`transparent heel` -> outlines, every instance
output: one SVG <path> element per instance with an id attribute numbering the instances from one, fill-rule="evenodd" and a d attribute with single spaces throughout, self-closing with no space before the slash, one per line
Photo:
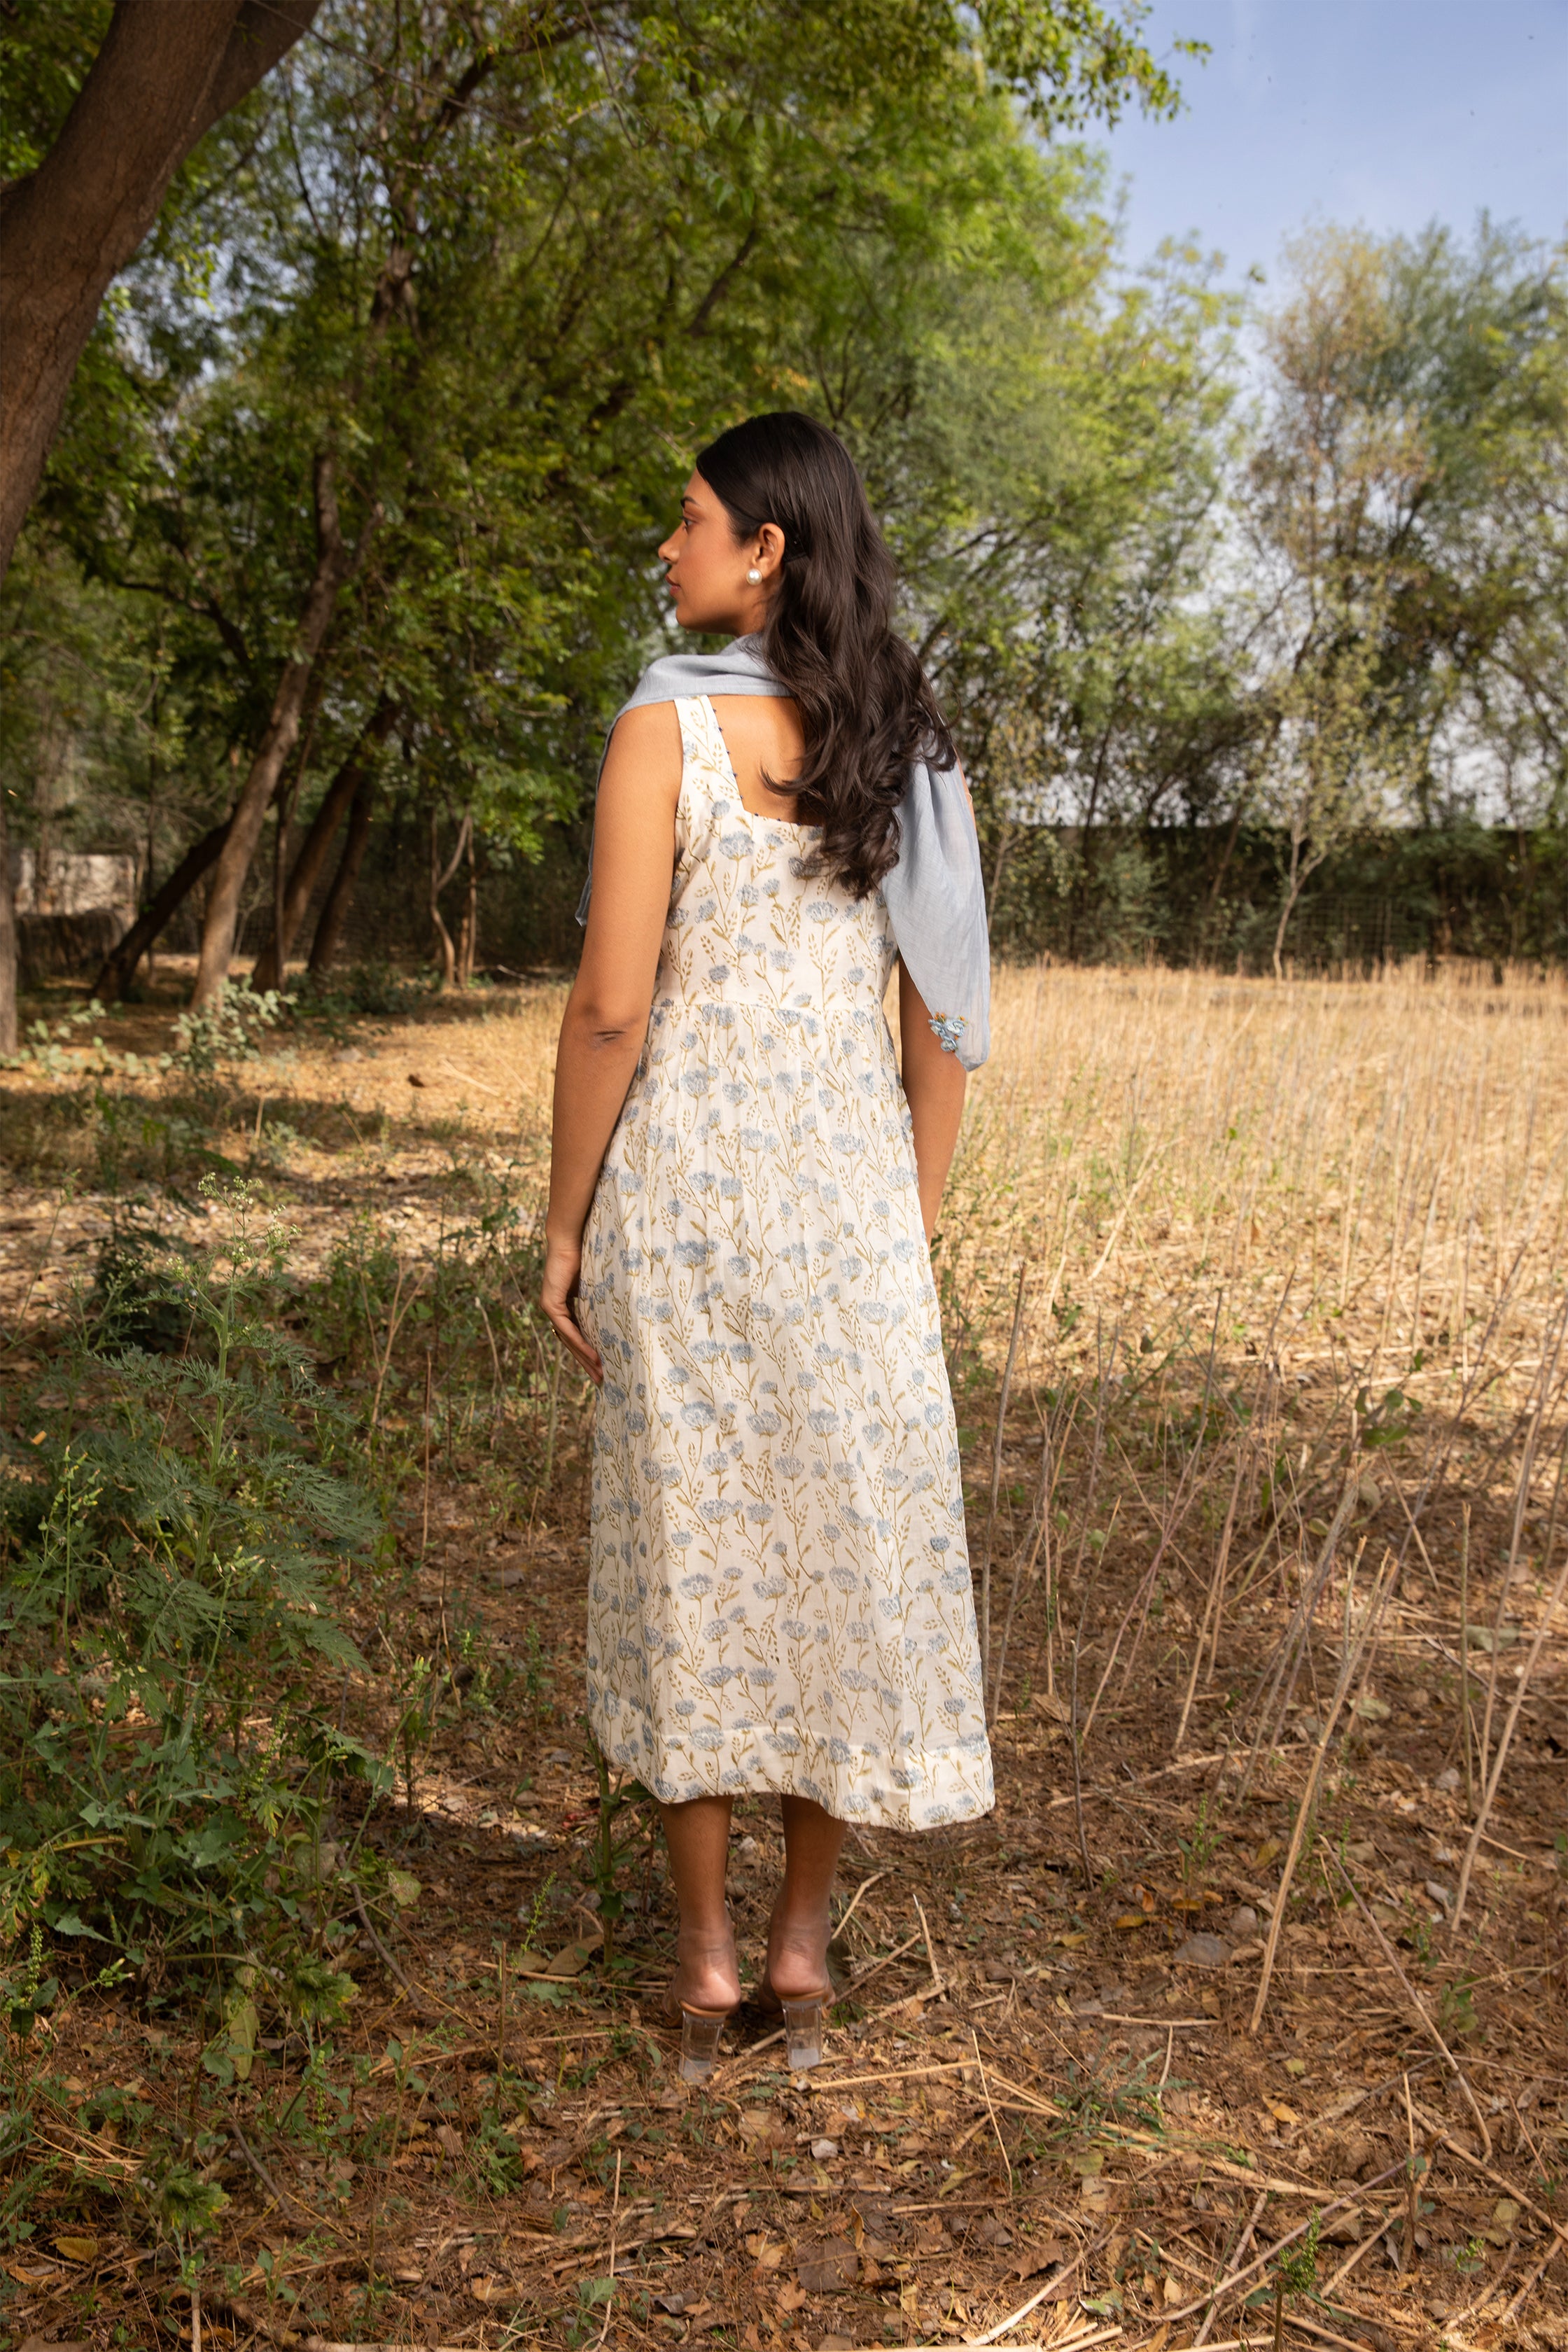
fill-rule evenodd
<path id="1" fill-rule="evenodd" d="M 683 2082 L 695 2084 L 707 2081 L 712 2074 L 718 2054 L 721 2033 L 729 2013 L 705 2013 L 683 2008 L 681 2011 L 681 2050 L 679 2075 Z"/>
<path id="2" fill-rule="evenodd" d="M 802 2000 L 782 2002 L 787 2050 L 787 2064 L 793 2070 L 804 2070 L 821 2064 L 824 2054 L 825 2001 L 818 1996 Z"/>

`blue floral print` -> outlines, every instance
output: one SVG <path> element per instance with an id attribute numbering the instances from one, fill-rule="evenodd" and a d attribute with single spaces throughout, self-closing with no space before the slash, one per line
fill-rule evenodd
<path id="1" fill-rule="evenodd" d="M 683 751 L 676 868 L 646 1048 L 607 1155 L 584 1242 L 583 1318 L 615 1372 L 599 1396 L 593 1477 L 588 1655 L 590 1717 L 605 1752 L 671 1802 L 710 1793 L 778 1790 L 811 1796 L 840 1818 L 907 1829 L 977 1817 L 993 1803 L 954 1424 L 901 1087 L 881 1004 L 896 950 L 879 892 L 860 902 L 805 867 L 812 832 L 745 811 L 710 702 L 678 701 Z M 952 1051 L 963 1020 L 941 1015 L 931 1025 Z"/>

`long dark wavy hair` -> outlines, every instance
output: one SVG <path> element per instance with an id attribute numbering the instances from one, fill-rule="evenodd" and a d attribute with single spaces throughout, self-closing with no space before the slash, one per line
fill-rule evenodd
<path id="1" fill-rule="evenodd" d="M 696 469 L 727 509 L 738 542 L 773 522 L 784 536 L 784 562 L 762 638 L 769 668 L 797 703 L 805 740 L 803 766 L 787 786 L 764 778 L 769 789 L 800 795 L 803 817 L 822 828 L 812 865 L 860 899 L 869 895 L 899 858 L 899 808 L 914 757 L 947 766 L 955 759 L 951 734 L 913 652 L 891 626 L 895 587 L 894 562 L 871 513 L 857 467 L 837 435 L 802 413 L 784 411 L 755 415 L 721 434 L 696 459 Z"/>

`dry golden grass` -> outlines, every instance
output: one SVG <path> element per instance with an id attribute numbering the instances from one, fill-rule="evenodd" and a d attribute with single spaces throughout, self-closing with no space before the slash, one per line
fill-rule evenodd
<path id="1" fill-rule="evenodd" d="M 1009 1318 L 1019 1260 L 1029 1262 L 1027 1324 L 1094 1321 L 1159 1332 L 1224 1296 L 1226 1319 L 1256 1340 L 1273 1327 L 1292 1364 L 1344 1361 L 1352 1339 L 1370 1377 L 1405 1372 L 1416 1350 L 1461 1384 L 1489 1327 L 1489 1357 L 1520 1378 L 1568 1274 L 1568 982 L 1402 968 L 1377 981 L 1274 983 L 1193 973 L 1003 967 L 995 976 L 994 1058 L 974 1080 L 942 1226 L 949 1293 L 976 1337 Z M 542 982 L 488 998 L 436 1001 L 411 1020 L 361 1025 L 346 1049 L 310 1034 L 232 1075 L 232 1109 L 245 1124 L 285 1118 L 312 1144 L 339 1155 L 376 1136 L 395 1153 L 462 1139 L 542 1186 L 547 1171 L 549 1101 L 564 983 Z M 59 1080 L 25 1070 L 0 1078 L 10 1103 L 0 1146 L 20 1182 L 30 1173 L 26 1109 L 59 1095 Z M 105 1041 L 149 1052 L 168 1042 L 173 1006 L 111 1015 Z"/>
<path id="2" fill-rule="evenodd" d="M 1030 1265 L 1026 1321 L 1043 1337 L 1071 1318 L 1081 1349 L 1095 1320 L 1158 1335 L 1225 1300 L 1225 1328 L 1258 1342 L 1272 1328 L 1291 1369 L 1355 1361 L 1365 1379 L 1404 1378 L 1420 1350 L 1436 1387 L 1468 1381 L 1481 1341 L 1505 1385 L 1530 1375 L 1536 1344 L 1568 1276 L 1568 982 L 1403 968 L 1378 981 L 1275 983 L 1195 973 L 1003 967 L 995 976 L 994 1058 L 974 1080 L 942 1226 L 949 1296 L 975 1336 L 1005 1342 L 1019 1260 Z M 409 1129 L 460 1126 L 542 1185 L 547 1171 L 549 1103 L 563 984 L 540 983 L 486 1005 L 437 1004 L 416 1021 L 388 1026 L 349 1062 L 320 1046 L 257 1082 L 257 1093 L 343 1101 L 359 1125 L 379 1113 Z"/>
<path id="3" fill-rule="evenodd" d="M 1510 1383 L 1528 1377 L 1567 1276 L 1563 1218 L 1568 1189 L 1568 986 L 1398 971 L 1377 982 L 1270 984 L 1189 974 L 1031 969 L 997 973 L 994 1059 L 975 1082 L 943 1223 L 964 1311 L 990 1326 L 1012 1309 L 1011 1275 L 1025 1255 L 1042 1307 L 1068 1301 L 1139 1336 L 1224 1305 L 1224 1328 L 1258 1343 L 1271 1328 L 1287 1369 L 1356 1361 L 1364 1379 L 1404 1378 L 1421 1351 L 1434 1398 L 1468 1380 L 1482 1341 Z"/>

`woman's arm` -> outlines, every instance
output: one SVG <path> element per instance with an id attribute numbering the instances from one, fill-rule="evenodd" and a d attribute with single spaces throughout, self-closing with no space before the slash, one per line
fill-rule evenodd
<path id="1" fill-rule="evenodd" d="M 595 816 L 593 887 L 583 955 L 563 1017 L 555 1068 L 551 1174 L 542 1305 L 557 1333 L 596 1382 L 602 1380 L 601 1360 L 578 1326 L 574 1310 L 583 1235 L 602 1163 L 644 1045 L 670 891 L 681 765 L 679 725 L 672 704 L 659 702 L 626 713 L 616 725 L 599 784 Z"/>
<path id="2" fill-rule="evenodd" d="M 968 1075 L 955 1054 L 943 1048 L 930 1024 L 929 1012 L 900 959 L 899 971 L 902 1080 L 912 1118 L 914 1150 L 921 1213 L 928 1242 L 935 1229 L 942 1194 L 958 1139 Z"/>

